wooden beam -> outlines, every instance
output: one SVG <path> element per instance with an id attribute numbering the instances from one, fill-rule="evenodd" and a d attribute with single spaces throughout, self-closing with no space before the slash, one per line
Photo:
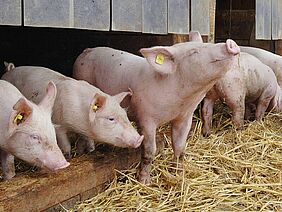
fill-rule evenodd
<path id="1" fill-rule="evenodd" d="M 209 5 L 209 17 L 210 23 L 209 27 L 210 27 L 208 39 L 208 42 L 213 43 L 215 42 L 215 22 L 216 6 L 216 0 L 210 0 Z"/>
<path id="2" fill-rule="evenodd" d="M 77 201 L 81 201 L 91 197 L 98 192 L 105 188 L 105 185 L 113 179 L 116 173 L 114 169 L 121 170 L 128 169 L 133 164 L 140 161 L 140 149 L 134 150 L 115 148 L 115 151 L 109 151 L 104 154 L 95 153 L 94 155 L 85 155 L 71 160 L 71 165 L 67 168 L 57 173 L 40 174 L 31 173 L 15 177 L 9 181 L 1 182 L 0 185 L 0 211 L 38 211 L 47 210 L 52 211 L 52 207 L 59 207 L 58 204 L 73 206 Z"/>
<path id="3" fill-rule="evenodd" d="M 278 40 L 276 41 L 275 42 L 275 53 L 282 56 L 282 40 Z"/>

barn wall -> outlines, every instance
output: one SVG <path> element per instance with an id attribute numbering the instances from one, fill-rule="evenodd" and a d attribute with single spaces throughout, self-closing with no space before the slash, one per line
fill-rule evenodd
<path id="1" fill-rule="evenodd" d="M 215 30 L 216 28 L 215 37 L 216 42 L 220 42 L 230 38 L 234 39 L 238 44 L 243 45 L 248 45 L 257 47 L 265 49 L 271 51 L 275 52 L 275 41 L 265 40 L 259 40 L 255 39 L 255 6 L 256 8 L 255 0 L 231 0 L 225 1 L 217 0 L 216 5 L 216 23 Z"/>
<path id="2" fill-rule="evenodd" d="M 148 47 L 156 45 L 172 45 L 174 41 L 185 41 L 187 36 L 183 35 L 176 36 L 174 35 L 156 35 L 136 33 L 120 32 L 104 32 L 84 30 L 69 29 L 49 28 L 16 27 L 0 26 L 0 32 L 1 36 L 0 45 L 0 63 L 1 75 L 2 77 L 4 66 L 3 61 L 13 62 L 16 66 L 25 65 L 35 65 L 48 67 L 70 76 L 72 71 L 72 66 L 77 56 L 87 47 L 107 46 L 127 51 L 135 54 L 139 54 L 138 50 L 143 47 Z"/>

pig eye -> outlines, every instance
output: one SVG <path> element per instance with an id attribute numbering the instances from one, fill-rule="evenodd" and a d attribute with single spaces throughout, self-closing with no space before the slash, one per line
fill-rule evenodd
<path id="1" fill-rule="evenodd" d="M 40 140 L 40 136 L 35 134 L 34 134 L 30 136 L 31 139 L 36 140 Z"/>
<path id="2" fill-rule="evenodd" d="M 108 117 L 110 118 L 106 118 L 111 122 L 114 122 L 115 120 L 116 119 L 112 117 Z"/>

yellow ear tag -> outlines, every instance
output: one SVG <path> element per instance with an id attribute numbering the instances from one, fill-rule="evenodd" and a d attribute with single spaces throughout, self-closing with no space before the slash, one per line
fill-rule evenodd
<path id="1" fill-rule="evenodd" d="M 163 54 L 157 54 L 155 60 L 156 63 L 160 65 L 162 65 L 164 63 L 164 59 L 165 59 Z"/>
<path id="2" fill-rule="evenodd" d="M 20 114 L 22 113 L 18 113 L 14 119 L 14 123 L 17 124 L 18 120 L 21 121 L 23 119 L 23 115 Z"/>
<path id="3" fill-rule="evenodd" d="M 98 106 L 94 104 L 92 107 L 93 111 L 96 112 L 97 111 L 99 107 Z"/>

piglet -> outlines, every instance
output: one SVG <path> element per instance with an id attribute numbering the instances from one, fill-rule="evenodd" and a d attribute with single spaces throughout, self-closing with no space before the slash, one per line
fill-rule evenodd
<path id="1" fill-rule="evenodd" d="M 214 86 L 207 94 L 203 101 L 201 112 L 201 116 L 203 123 L 202 132 L 204 136 L 209 136 L 211 133 L 212 118 L 214 102 L 218 99 L 220 99 L 226 102 L 226 103 L 232 111 L 232 117 L 234 125 L 238 129 L 242 129 L 243 127 L 244 116 L 250 113 L 251 108 L 255 109 L 255 116 L 256 120 L 261 120 L 266 110 L 281 111 L 282 105 L 282 93 L 278 83 L 282 73 L 275 65 L 275 60 L 280 56 L 274 56 L 271 61 L 271 53 L 259 49 L 248 47 L 241 47 L 242 51 L 238 60 L 230 69 Z M 195 31 L 189 35 L 189 42 L 198 42 L 202 43 L 203 41 L 199 32 Z M 265 58 L 264 61 L 269 63 L 263 63 L 257 58 L 245 52 L 249 52 L 252 53 L 260 58 Z M 264 64 L 272 65 L 270 67 Z M 271 67 L 275 68 L 274 72 Z"/>
<path id="2" fill-rule="evenodd" d="M 281 90 L 279 86 L 275 75 L 271 68 L 264 64 L 255 57 L 249 54 L 242 52 L 238 60 L 231 69 L 227 72 L 223 78 L 219 80 L 207 94 L 203 101 L 201 113 L 203 124 L 202 132 L 204 136 L 209 136 L 211 133 L 212 118 L 214 102 L 218 99 L 226 102 L 226 103 L 232 111 L 232 119 L 234 124 L 237 129 L 242 129 L 245 113 L 246 112 L 250 111 L 250 106 L 254 106 L 256 120 L 261 120 L 266 110 L 269 108 L 269 110 L 279 111 L 281 107 Z"/>
<path id="3" fill-rule="evenodd" d="M 0 138 L 1 160 L 3 175 L 4 179 L 10 179 L 15 175 L 14 156 L 15 156 L 33 165 L 46 168 L 52 171 L 55 171 L 66 167 L 70 164 L 65 159 L 57 144 L 56 136 L 54 127 L 51 121 L 52 108 L 56 97 L 56 87 L 52 81 L 47 84 L 47 93 L 37 105 L 29 101 L 20 93 L 18 89 L 11 84 L 3 80 L 0 80 L 0 96 L 1 100 L 0 107 L 0 121 L 1 125 L 0 130 L 1 137 Z"/>
<path id="4" fill-rule="evenodd" d="M 155 136 L 157 127 L 165 123 L 171 122 L 172 128 L 172 146 L 174 153 L 174 159 L 177 161 L 183 157 L 188 133 L 191 127 L 193 114 L 199 103 L 203 99 L 207 92 L 226 72 L 235 60 L 240 50 L 236 43 L 232 40 L 228 40 L 224 43 L 216 44 L 207 44 L 196 42 L 191 42 L 181 43 L 171 46 L 157 46 L 149 48 L 144 48 L 140 50 L 141 54 L 145 57 L 141 57 L 123 51 L 105 47 L 89 48 L 83 51 L 76 60 L 73 69 L 73 76 L 77 79 L 81 79 L 86 80 L 98 87 L 102 90 L 112 95 L 125 91 L 130 87 L 134 94 L 126 103 L 134 117 L 138 122 L 141 129 L 145 137 L 143 143 L 142 159 L 138 176 L 140 182 L 145 183 L 150 183 L 150 174 L 151 164 L 154 159 L 156 152 L 156 141 Z"/>
<path id="5" fill-rule="evenodd" d="M 1 77 L 14 85 L 29 99 L 36 103 L 42 100 L 44 91 L 44 87 L 50 79 L 57 85 L 57 97 L 55 100 L 52 119 L 57 126 L 56 131 L 59 146 L 68 157 L 70 156 L 71 146 L 66 133 L 73 132 L 83 135 L 88 144 L 82 146 L 88 146 L 93 147 L 88 143 L 93 144 L 94 139 L 98 141 L 114 145 L 120 147 L 124 147 L 139 148 L 144 136 L 140 136 L 128 119 L 126 112 L 120 105 L 125 96 L 131 94 L 131 92 L 122 92 L 114 96 L 108 95 L 97 88 L 84 81 L 79 81 L 65 76 L 48 68 L 31 66 L 26 66 L 16 67 L 12 64 L 7 64 L 5 74 Z"/>
<path id="6" fill-rule="evenodd" d="M 267 65 L 273 70 L 278 82 L 279 86 L 282 87 L 282 56 L 278 55 L 268 51 L 258 48 L 245 46 L 241 46 L 242 52 L 245 52 L 250 54 L 256 57 L 262 62 Z"/>

